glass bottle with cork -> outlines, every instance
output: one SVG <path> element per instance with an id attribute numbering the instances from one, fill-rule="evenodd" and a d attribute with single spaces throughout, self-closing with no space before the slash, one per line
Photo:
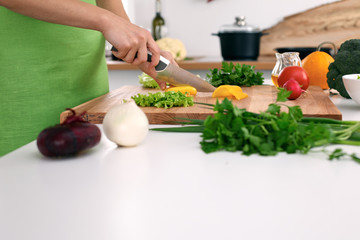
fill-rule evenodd
<path id="1" fill-rule="evenodd" d="M 161 14 L 161 2 L 160 0 L 156 0 L 156 14 L 152 22 L 152 35 L 155 41 L 156 40 L 163 38 L 166 32 L 165 23 L 165 21 Z"/>

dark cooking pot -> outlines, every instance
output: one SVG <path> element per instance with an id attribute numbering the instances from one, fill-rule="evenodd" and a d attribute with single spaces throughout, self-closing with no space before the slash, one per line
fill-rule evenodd
<path id="1" fill-rule="evenodd" d="M 219 36 L 220 40 L 221 50 L 222 56 L 224 60 L 257 60 L 259 55 L 260 43 L 260 37 L 268 33 L 262 33 L 259 28 L 250 26 L 246 24 L 244 15 L 240 17 L 236 17 L 236 22 L 231 25 L 225 25 L 221 27 L 218 33 L 211 34 L 213 35 Z"/>
<path id="2" fill-rule="evenodd" d="M 299 55 L 300 59 L 303 59 L 308 55 L 313 52 L 317 50 L 317 48 L 315 47 L 284 47 L 280 48 L 275 48 L 275 49 L 278 53 L 291 52 L 299 52 Z M 322 51 L 327 52 L 328 54 L 332 54 L 331 53 L 330 51 L 333 49 L 329 48 L 323 48 Z"/>
<path id="3" fill-rule="evenodd" d="M 275 48 L 275 49 L 278 53 L 291 52 L 299 52 L 299 57 L 302 59 L 306 58 L 305 57 L 313 52 L 318 51 L 323 51 L 327 53 L 333 57 L 337 54 L 337 48 L 335 44 L 332 42 L 327 41 L 323 42 L 316 47 L 285 47 Z M 326 44 L 329 44 L 333 47 L 331 48 L 325 47 L 321 47 Z"/>

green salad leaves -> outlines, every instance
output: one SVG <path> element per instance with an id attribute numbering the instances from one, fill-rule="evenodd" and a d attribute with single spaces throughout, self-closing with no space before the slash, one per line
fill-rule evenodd
<path id="1" fill-rule="evenodd" d="M 207 81 L 215 87 L 222 85 L 232 85 L 245 86 L 249 87 L 253 85 L 262 85 L 264 81 L 263 74 L 262 72 L 254 72 L 254 66 L 243 64 L 242 65 L 238 64 L 234 65 L 232 62 L 228 63 L 226 62 L 222 62 L 222 67 L 220 70 L 216 68 L 214 69 L 210 69 L 211 73 L 207 75 Z"/>
<path id="2" fill-rule="evenodd" d="M 156 81 L 151 77 L 147 74 L 143 72 L 142 74 L 138 76 L 139 80 L 139 83 L 143 85 L 143 87 L 148 88 L 160 89 L 160 87 Z"/>
<path id="3" fill-rule="evenodd" d="M 187 96 L 184 94 L 180 92 L 168 91 L 169 92 L 164 92 L 148 93 L 147 95 L 143 94 L 139 94 L 131 97 L 139 107 L 152 107 L 165 108 L 180 107 L 184 107 L 193 106 L 194 102 L 193 101 L 193 97 L 191 96 Z"/>

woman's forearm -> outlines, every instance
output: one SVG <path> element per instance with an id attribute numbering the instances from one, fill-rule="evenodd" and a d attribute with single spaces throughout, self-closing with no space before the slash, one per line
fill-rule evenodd
<path id="1" fill-rule="evenodd" d="M 27 16 L 44 21 L 54 23 L 89 29 L 97 30 L 102 32 L 106 23 L 111 16 L 111 12 L 88 3 L 77 0 L 60 0 L 62 1 L 54 0 L 0 0 L 0 6 L 3 6 L 13 11 L 21 14 Z"/>
<path id="2" fill-rule="evenodd" d="M 97 0 L 97 6 L 78 0 L 0 0 L 0 5 L 20 14 L 44 21 L 59 24 L 100 31 L 109 42 L 118 49 L 117 56 L 127 62 L 135 65 L 139 65 L 147 62 L 147 53 L 149 50 L 152 54 L 152 60 L 149 66 L 153 68 L 159 61 L 160 55 L 160 50 L 148 31 L 131 23 L 124 10 L 121 0 Z"/>

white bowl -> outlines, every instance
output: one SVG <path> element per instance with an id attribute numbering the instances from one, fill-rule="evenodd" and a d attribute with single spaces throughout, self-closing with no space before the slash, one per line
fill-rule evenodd
<path id="1" fill-rule="evenodd" d="M 359 104 L 360 104 L 360 74 L 347 74 L 349 75 L 345 75 L 342 77 L 344 84 L 345 88 L 349 94 L 352 99 Z"/>

